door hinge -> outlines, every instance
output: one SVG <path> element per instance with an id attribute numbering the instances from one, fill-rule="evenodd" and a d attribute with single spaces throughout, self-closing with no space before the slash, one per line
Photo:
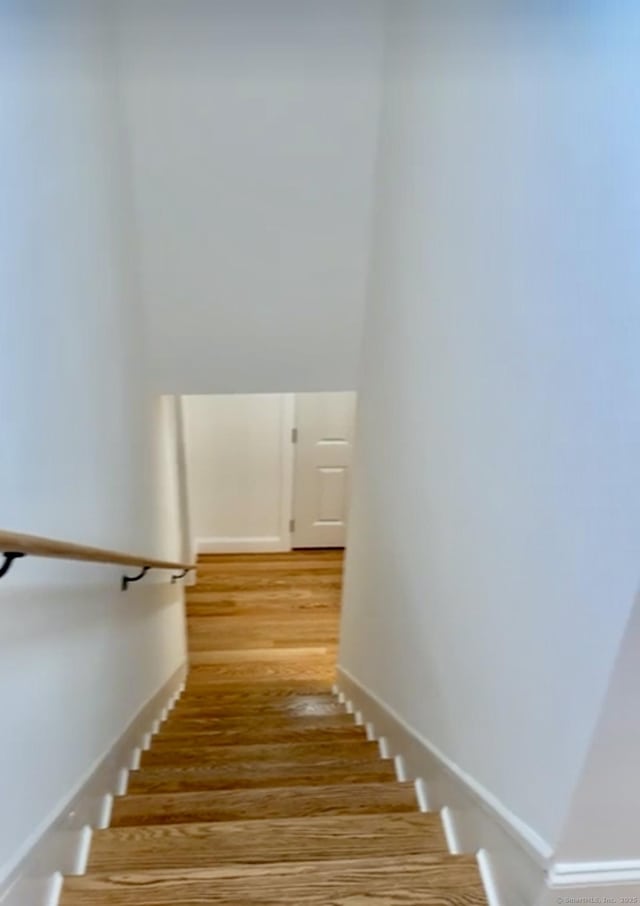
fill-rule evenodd
<path id="1" fill-rule="evenodd" d="M 293 427 L 291 433 L 291 442 L 295 445 L 298 441 L 298 431 L 297 427 Z"/>
<path id="2" fill-rule="evenodd" d="M 295 531 L 295 527 L 296 523 L 295 524 L 295 519 L 291 518 L 289 522 L 289 530 L 292 535 Z"/>

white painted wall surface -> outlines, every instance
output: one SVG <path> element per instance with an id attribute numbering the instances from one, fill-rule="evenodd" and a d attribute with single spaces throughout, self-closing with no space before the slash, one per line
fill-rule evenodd
<path id="1" fill-rule="evenodd" d="M 183 397 L 191 527 L 198 549 L 204 552 L 267 550 L 288 550 L 290 546 L 288 522 L 291 516 L 293 399 L 289 394 L 194 395 Z"/>
<path id="2" fill-rule="evenodd" d="M 127 0 L 121 4 L 123 78 L 132 165 L 140 271 L 152 357 L 153 377 L 160 392 L 207 393 L 354 389 L 361 336 L 369 242 L 375 141 L 378 118 L 382 37 L 380 0 L 326 0 L 300 3 L 296 0 L 161 0 Z"/>
<path id="3" fill-rule="evenodd" d="M 629 621 L 584 767 L 572 797 L 571 806 L 564 824 L 558 848 L 558 859 L 562 862 L 590 861 L 635 860 L 635 878 L 638 888 L 635 893 L 640 896 L 640 846 L 637 830 L 638 815 L 640 811 L 640 792 L 637 775 L 640 758 L 640 695 L 638 690 L 640 637 L 640 600 L 636 599 L 632 615 Z"/>
<path id="4" fill-rule="evenodd" d="M 3 123 L 0 150 L 0 293 L 2 316 L 0 367 L 0 524 L 3 528 L 155 555 L 173 552 L 171 458 L 155 453 L 161 445 L 170 450 L 172 426 L 163 404 L 153 404 L 143 376 L 143 335 L 132 299 L 125 250 L 127 238 L 112 52 L 113 36 L 109 2 L 9 0 L 0 4 L 0 115 Z M 152 576 L 122 595 L 119 568 L 27 559 L 0 582 L 0 710 L 2 714 L 2 768 L 0 772 L 0 883 L 136 714 L 185 659 L 183 615 L 180 589 Z M 164 500 L 162 521 L 158 519 L 155 500 Z"/>
<path id="5" fill-rule="evenodd" d="M 360 394 L 357 456 L 340 663 L 546 841 L 556 843 L 583 764 L 638 585 L 640 556 L 640 484 L 638 477 L 640 372 L 639 339 L 640 126 L 637 99 L 637 47 L 640 12 L 635 4 L 407 3 L 391 3 L 391 38 L 382 126 L 371 307 L 367 317 Z M 640 713 L 636 681 L 634 718 Z"/>
<path id="6" fill-rule="evenodd" d="M 163 396 L 156 399 L 157 413 L 160 427 L 154 443 L 157 458 L 156 474 L 164 477 L 162 483 L 157 492 L 155 527 L 158 547 L 161 551 L 161 555 L 167 559 L 190 561 L 189 547 L 185 543 L 183 528 L 183 520 L 189 517 L 182 500 L 183 489 L 180 483 L 187 477 L 182 474 L 179 461 L 180 451 L 182 424 L 180 409 L 180 397 Z"/>

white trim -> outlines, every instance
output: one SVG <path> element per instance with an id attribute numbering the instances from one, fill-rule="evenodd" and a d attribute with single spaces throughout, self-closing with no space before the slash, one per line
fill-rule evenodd
<path id="1" fill-rule="evenodd" d="M 129 770 L 128 768 L 123 768 L 118 772 L 114 788 L 114 796 L 123 796 L 127 794 Z"/>
<path id="2" fill-rule="evenodd" d="M 290 522 L 294 515 L 293 510 L 293 503 L 295 472 L 295 449 L 292 439 L 292 433 L 295 426 L 295 393 L 282 393 L 281 398 L 281 463 L 279 519 L 281 537 L 284 551 L 290 551 L 292 547 L 292 534 L 290 530 Z"/>
<path id="3" fill-rule="evenodd" d="M 478 867 L 485 892 L 488 906 L 502 906 L 502 902 L 499 893 L 489 855 L 486 849 L 479 849 L 476 855 Z"/>
<path id="4" fill-rule="evenodd" d="M 74 856 L 73 863 L 69 871 L 69 875 L 82 875 L 86 873 L 89 857 L 93 832 L 91 826 L 85 825 L 80 834 L 80 838 L 78 842 Z"/>
<path id="5" fill-rule="evenodd" d="M 152 698 L 143 706 L 108 752 L 93 765 L 71 793 L 34 832 L 26 843 L 0 889 L 0 903 L 4 906 L 56 906 L 62 889 L 62 875 L 85 870 L 93 828 L 104 827 L 110 815 L 110 804 L 112 797 L 125 792 L 128 778 L 128 768 L 135 752 L 157 716 L 166 711 L 167 703 L 179 688 L 186 674 L 186 664 L 179 668 Z"/>
<path id="6" fill-rule="evenodd" d="M 401 755 L 394 755 L 394 765 L 396 776 L 398 782 L 406 782 L 408 778 L 406 767 L 403 756 Z"/>
<path id="7" fill-rule="evenodd" d="M 559 862 L 554 864 L 548 874 L 548 884 L 551 889 L 560 889 L 568 886 L 631 883 L 640 883 L 640 859 L 633 860 L 621 860 L 578 862 Z"/>
<path id="8" fill-rule="evenodd" d="M 109 793 L 104 796 L 102 801 L 102 805 L 96 825 L 96 829 L 105 829 L 109 827 L 113 808 L 114 798 L 113 794 Z"/>
<path id="9" fill-rule="evenodd" d="M 267 553 L 288 552 L 291 548 L 288 532 L 286 537 L 276 536 L 226 537 L 196 537 L 196 546 L 197 554 L 238 553 Z"/>
<path id="10" fill-rule="evenodd" d="M 415 779 L 414 784 L 419 811 L 423 813 L 429 812 L 430 810 L 428 798 L 428 792 L 426 784 L 423 778 L 419 777 Z M 406 764 L 405 769 L 406 771 Z"/>
<path id="11" fill-rule="evenodd" d="M 58 906 L 58 905 L 62 892 L 64 880 L 63 875 L 59 872 L 55 872 L 49 881 L 45 893 L 45 898 L 43 902 L 43 906 Z"/>
<path id="12" fill-rule="evenodd" d="M 176 468 L 179 504 L 181 545 L 181 561 L 189 563 L 195 562 L 193 555 L 188 480 L 188 462 L 186 442 L 184 404 L 182 395 L 175 395 L 174 400 L 176 455 Z M 195 571 L 190 571 L 184 581 L 184 584 L 191 585 L 195 584 L 196 578 Z"/>
<path id="13" fill-rule="evenodd" d="M 458 840 L 455 824 L 452 811 L 448 806 L 444 806 L 440 811 L 440 816 L 443 829 L 448 848 L 451 854 L 459 854 L 463 852 Z"/>

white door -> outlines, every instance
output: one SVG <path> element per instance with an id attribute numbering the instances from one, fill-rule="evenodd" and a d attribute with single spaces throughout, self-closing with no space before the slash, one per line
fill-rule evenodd
<path id="1" fill-rule="evenodd" d="M 296 548 L 315 547 L 344 547 L 345 541 L 355 414 L 356 394 L 351 392 L 297 394 L 295 398 L 295 418 L 296 432 L 292 546 Z"/>

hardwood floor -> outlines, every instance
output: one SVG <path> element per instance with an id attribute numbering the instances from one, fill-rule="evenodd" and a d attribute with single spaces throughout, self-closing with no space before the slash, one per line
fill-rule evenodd
<path id="1" fill-rule="evenodd" d="M 342 573 L 342 552 L 311 551 L 288 554 L 204 556 L 199 563 L 197 585 L 188 589 L 187 604 L 191 668 L 185 692 L 131 778 L 127 795 L 116 799 L 110 828 L 94 834 L 87 875 L 66 878 L 60 906 L 203 906 L 207 904 L 321 906 L 408 906 L 482 906 L 486 903 L 474 857 L 448 855 L 439 814 L 418 812 L 413 784 L 397 782 L 392 761 L 380 759 L 378 748 L 331 694 L 336 655 Z"/>

